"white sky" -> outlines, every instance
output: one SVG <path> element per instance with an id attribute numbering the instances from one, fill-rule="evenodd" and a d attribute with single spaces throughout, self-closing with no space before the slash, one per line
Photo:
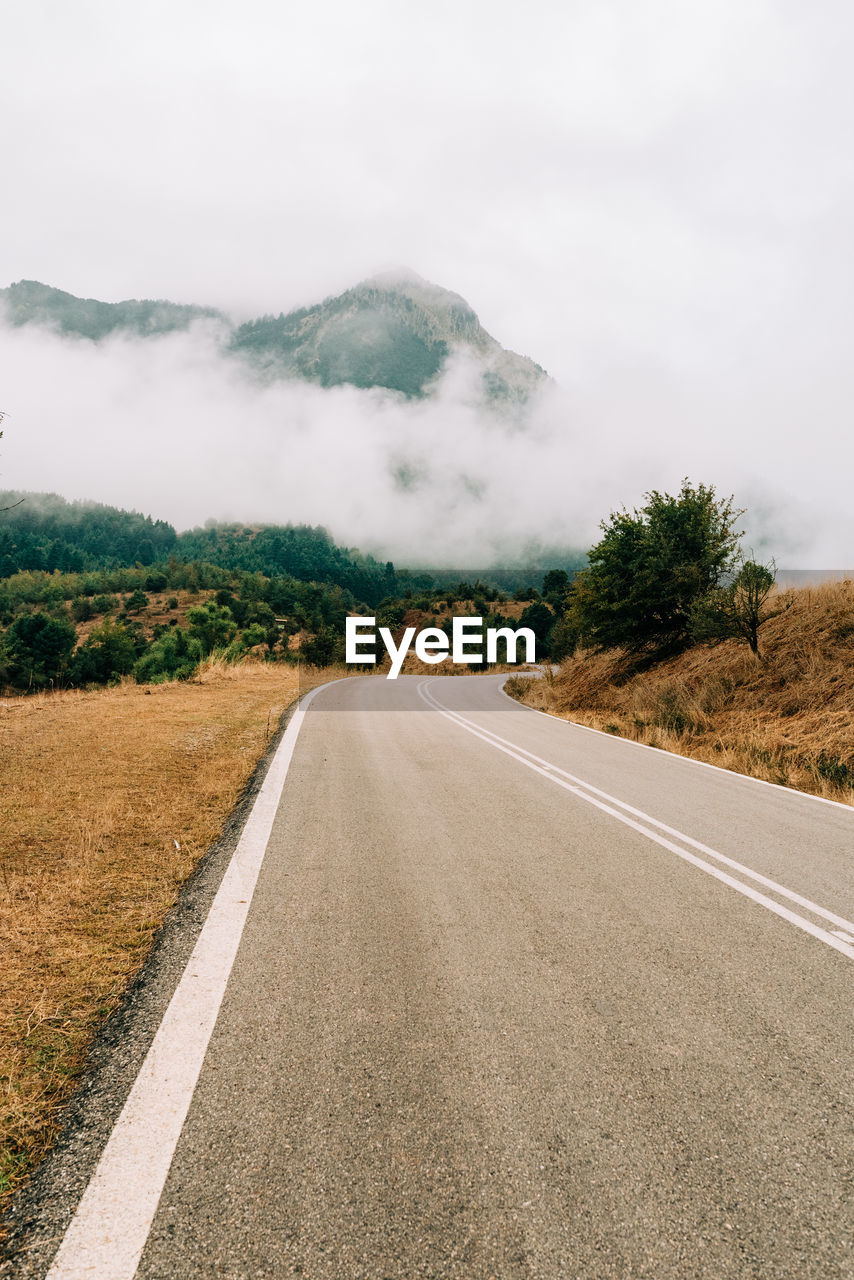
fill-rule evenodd
<path id="1" fill-rule="evenodd" d="M 0 145 L 4 186 L 0 286 L 25 277 L 103 300 L 150 296 L 213 304 L 244 317 L 312 302 L 390 264 L 404 264 L 466 297 L 498 340 L 543 364 L 565 388 L 565 505 L 578 507 L 575 535 L 585 540 L 612 506 L 637 503 L 646 487 L 673 488 L 684 474 L 714 483 L 763 515 L 750 534 L 791 564 L 854 564 L 850 336 L 854 319 L 852 7 L 839 3 L 666 0 L 460 0 L 417 5 L 387 0 L 242 1 L 28 0 L 5 8 Z M 199 492 L 204 511 L 151 483 L 134 490 L 117 464 L 113 496 L 107 472 L 89 485 L 48 419 L 65 409 L 86 440 L 87 416 L 71 401 L 93 375 L 83 356 L 67 374 L 67 397 L 54 388 L 55 347 L 22 356 L 7 333 L 1 405 L 10 411 L 2 455 L 3 482 L 141 505 L 180 523 L 226 512 L 213 478 Z M 308 515 L 349 539 L 394 543 L 391 531 L 335 516 L 342 496 L 318 475 Z M 273 518 L 268 476 L 256 495 L 249 466 L 239 516 Z M 86 404 L 94 443 L 114 418 L 126 389 Z M 177 388 L 189 439 L 197 438 L 205 405 L 185 378 Z M 227 468 L 229 423 L 213 417 L 214 458 Z M 558 511 L 553 465 L 544 465 L 548 515 Z M 169 401 L 173 384 L 163 382 L 155 402 Z"/>

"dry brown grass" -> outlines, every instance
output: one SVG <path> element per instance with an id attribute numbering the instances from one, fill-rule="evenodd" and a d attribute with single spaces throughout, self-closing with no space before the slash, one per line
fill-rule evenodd
<path id="1" fill-rule="evenodd" d="M 111 1010 L 148 951 L 155 932 L 202 853 L 215 840 L 276 727 L 281 712 L 298 694 L 296 669 L 272 664 L 227 665 L 215 658 L 204 664 L 196 681 L 145 687 L 130 683 L 97 692 L 74 691 L 0 700 L 0 932 L 4 959 L 0 999 L 0 1191 L 10 1188 L 42 1153 L 54 1133 L 60 1107 L 82 1067 L 96 1025 Z"/>
<path id="2" fill-rule="evenodd" d="M 728 641 L 712 647 L 699 646 L 643 672 L 621 655 L 581 653 L 564 663 L 557 673 L 542 681 L 520 681 L 514 686 L 525 702 L 572 720 L 766 780 L 854 804 L 854 584 L 848 581 L 779 594 L 776 603 L 786 609 L 760 629 L 761 658 L 756 660 L 744 642 Z"/>

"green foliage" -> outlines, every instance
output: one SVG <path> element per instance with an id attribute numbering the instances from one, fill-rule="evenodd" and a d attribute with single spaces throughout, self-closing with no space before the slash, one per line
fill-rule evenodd
<path id="1" fill-rule="evenodd" d="M 344 660 L 344 647 L 342 637 L 329 629 L 321 627 L 314 636 L 303 644 L 300 651 L 300 657 L 309 665 L 320 667 L 329 666 Z"/>
<path id="2" fill-rule="evenodd" d="M 14 686 L 24 689 L 36 689 L 63 683 L 76 640 L 75 628 L 67 619 L 51 617 L 42 612 L 34 612 L 17 617 L 6 632 L 5 641 L 7 678 Z"/>
<path id="3" fill-rule="evenodd" d="M 198 641 L 203 656 L 207 656 L 216 648 L 223 648 L 232 640 L 236 632 L 236 626 L 233 616 L 228 608 L 210 601 L 203 605 L 190 609 L 187 614 L 189 625 L 189 636 Z"/>
<path id="4" fill-rule="evenodd" d="M 78 685 L 96 684 L 106 684 L 132 672 L 138 656 L 138 643 L 130 631 L 120 623 L 108 618 L 98 626 L 94 627 L 87 639 L 75 652 L 69 675 L 70 683 Z"/>
<path id="5" fill-rule="evenodd" d="M 187 559 L 219 565 L 229 569 L 271 577 L 286 577 L 301 581 L 336 585 L 351 593 L 354 598 L 372 604 L 378 602 L 395 584 L 393 565 L 383 565 L 357 551 L 337 546 L 324 528 L 305 526 L 267 526 L 256 529 L 247 529 L 239 525 L 211 524 L 203 528 L 180 534 L 175 550 Z"/>
<path id="6" fill-rule="evenodd" d="M 149 598 L 142 590 L 136 589 L 129 597 L 125 603 L 125 611 L 128 613 L 139 613 L 149 605 Z"/>
<path id="7" fill-rule="evenodd" d="M 92 598 L 84 596 L 78 596 L 72 600 L 71 609 L 71 613 L 75 622 L 83 622 L 92 618 L 97 612 Z"/>
<path id="8" fill-rule="evenodd" d="M 556 662 L 560 662 L 574 653 L 580 639 L 578 629 L 571 616 L 564 614 L 555 621 L 548 637 L 548 652 L 551 659 Z"/>
<path id="9" fill-rule="evenodd" d="M 0 506 L 5 507 L 23 497 L 23 501 L 5 513 L 0 532 L 0 577 L 7 577 L 21 570 L 76 572 L 122 565 L 148 564 L 169 554 L 176 541 L 175 529 L 166 522 L 96 503 L 69 502 L 55 494 L 21 493 L 10 492 L 0 493 Z"/>
<path id="10" fill-rule="evenodd" d="M 235 642 L 240 651 L 246 651 L 251 648 L 260 644 L 269 643 L 269 631 L 258 622 L 254 622 L 240 632 Z"/>
<path id="11" fill-rule="evenodd" d="M 697 601 L 718 586 L 734 562 L 738 537 L 733 525 L 741 513 L 734 510 L 731 500 L 716 499 L 713 487 L 700 485 L 694 489 L 686 479 L 678 496 L 651 491 L 641 510 L 614 512 L 601 526 L 604 536 L 589 552 L 589 567 L 579 574 L 572 592 L 570 616 L 582 637 L 603 649 L 621 647 L 633 653 L 679 651 L 690 642 L 692 609 Z"/>
<path id="12" fill-rule="evenodd" d="M 392 599 L 388 599 L 381 602 L 377 610 L 376 617 L 377 628 L 384 627 L 394 631 L 403 626 L 404 618 L 409 605 Z"/>
<path id="13" fill-rule="evenodd" d="M 766 604 L 775 582 L 774 566 L 761 564 L 752 559 L 738 558 L 739 568 L 731 582 L 725 586 L 716 586 L 693 603 L 690 618 L 690 630 L 693 639 L 701 642 L 732 637 L 740 637 L 746 640 L 754 654 L 759 655 L 758 631 L 763 622 L 773 614 Z"/>
<path id="14" fill-rule="evenodd" d="M 160 683 L 173 679 L 187 679 L 193 674 L 203 655 L 200 640 L 180 628 L 176 627 L 170 629 L 153 642 L 135 664 L 133 670 L 134 677 L 138 683 Z"/>
<path id="15" fill-rule="evenodd" d="M 527 627 L 533 630 L 536 640 L 537 660 L 549 652 L 549 638 L 551 630 L 555 623 L 555 615 L 546 603 L 538 600 L 528 605 L 522 613 L 515 627 Z"/>
<path id="16" fill-rule="evenodd" d="M 822 750 L 812 762 L 813 769 L 818 777 L 841 789 L 854 787 L 854 759 L 846 761 L 827 752 Z"/>
<path id="17" fill-rule="evenodd" d="M 542 586 L 542 597 L 550 604 L 557 609 L 562 608 L 569 593 L 571 584 L 568 573 L 561 569 L 554 569 L 547 572 L 544 576 Z"/>

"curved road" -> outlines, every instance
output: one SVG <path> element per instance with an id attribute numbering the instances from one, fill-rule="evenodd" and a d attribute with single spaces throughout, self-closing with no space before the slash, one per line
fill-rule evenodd
<path id="1" fill-rule="evenodd" d="M 292 729 L 284 784 L 255 889 L 241 890 L 233 969 L 225 941 L 212 947 L 226 985 L 197 1080 L 186 1067 L 187 1117 L 161 1084 L 158 1107 L 177 1116 L 174 1153 L 138 1152 L 159 1121 L 128 1130 L 139 1163 L 80 1212 L 50 1272 L 50 1278 L 303 1277 L 307 1280 L 602 1278 L 848 1277 L 854 1275 L 852 1191 L 851 981 L 854 974 L 854 811 L 572 726 L 520 707 L 501 694 L 502 677 L 351 679 L 321 689 Z M 137 1246 L 126 1246 L 108 1213 L 130 1214 L 147 1194 Z M 191 1057 L 186 1013 L 178 1037 Z"/>

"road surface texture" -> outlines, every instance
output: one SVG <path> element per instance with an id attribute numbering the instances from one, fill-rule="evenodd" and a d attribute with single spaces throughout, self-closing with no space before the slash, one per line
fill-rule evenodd
<path id="1" fill-rule="evenodd" d="M 299 1277 L 309 1280 L 558 1280 L 854 1276 L 851 983 L 854 972 L 854 811 L 547 718 L 511 702 L 488 677 L 348 679 L 320 690 L 303 715 L 239 946 L 175 1148 L 145 1194 L 146 1169 L 124 1174 L 58 1254 L 50 1280 Z M 150 1199 L 136 1253 L 121 1259 L 121 1234 L 97 1217 L 106 1203 L 131 1214 L 143 1193 Z M 109 1238 L 101 1262 L 86 1246 L 100 1233 Z"/>

